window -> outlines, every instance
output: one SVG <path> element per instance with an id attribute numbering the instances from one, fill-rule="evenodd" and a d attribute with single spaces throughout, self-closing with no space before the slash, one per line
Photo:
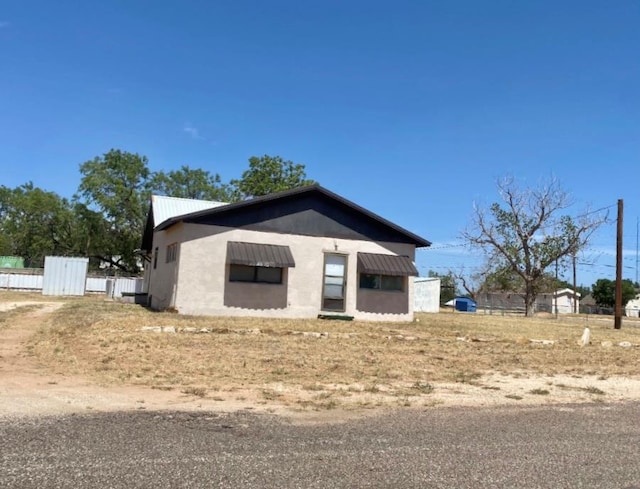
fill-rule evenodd
<path id="1" fill-rule="evenodd" d="M 177 258 L 177 243 L 173 243 L 169 245 L 168 245 L 166 249 L 166 263 L 175 262 Z"/>
<path id="2" fill-rule="evenodd" d="M 361 273 L 359 287 L 365 289 L 372 289 L 392 291 L 403 291 L 404 287 L 404 276 L 398 276 L 375 274 L 371 274 Z"/>
<path id="3" fill-rule="evenodd" d="M 229 279 L 232 282 L 250 282 L 263 283 L 282 284 L 282 268 L 276 267 L 266 267 L 230 264 Z"/>

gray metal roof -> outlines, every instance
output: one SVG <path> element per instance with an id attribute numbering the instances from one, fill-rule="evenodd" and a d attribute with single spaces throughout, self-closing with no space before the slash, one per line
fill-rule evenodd
<path id="1" fill-rule="evenodd" d="M 358 268 L 360 272 L 371 274 L 376 274 L 398 276 L 417 276 L 418 272 L 415 266 L 409 257 L 405 256 L 381 254 L 365 253 L 358 252 Z"/>
<path id="2" fill-rule="evenodd" d="M 152 202 L 153 216 L 154 220 L 153 225 L 155 227 L 169 219 L 188 214 L 223 206 L 228 204 L 223 202 L 200 200 L 180 198 L 156 195 L 152 195 Z"/>
<path id="3" fill-rule="evenodd" d="M 295 267 L 295 263 L 289 246 L 288 246 L 228 241 L 227 246 L 227 261 L 231 264 L 267 267 Z"/>

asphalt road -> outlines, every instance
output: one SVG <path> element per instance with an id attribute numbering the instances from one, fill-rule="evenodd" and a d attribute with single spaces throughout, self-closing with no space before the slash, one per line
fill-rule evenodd
<path id="1" fill-rule="evenodd" d="M 400 410 L 380 416 L 337 424 L 294 425 L 278 417 L 246 413 L 220 414 L 148 412 L 93 414 L 32 419 L 0 419 L 0 487 L 5 488 L 305 488 L 554 488 L 640 489 L 640 403 L 615 405 L 598 404 L 537 408 L 520 408 Z"/>

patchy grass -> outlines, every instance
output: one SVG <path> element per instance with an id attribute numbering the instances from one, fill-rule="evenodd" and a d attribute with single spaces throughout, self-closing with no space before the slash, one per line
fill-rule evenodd
<path id="1" fill-rule="evenodd" d="M 530 391 L 529 392 L 530 394 L 539 395 L 549 395 L 550 393 L 550 391 L 546 389 L 537 388 Z"/>
<path id="2" fill-rule="evenodd" d="M 198 397 L 203 398 L 206 396 L 207 392 L 206 388 L 202 387 L 187 387 L 181 391 L 183 394 L 190 395 Z"/>
<path id="3" fill-rule="evenodd" d="M 605 392 L 602 390 L 596 387 L 592 386 L 589 386 L 582 389 L 585 392 L 596 395 L 605 395 Z"/>
<path id="4" fill-rule="evenodd" d="M 65 306 L 49 315 L 48 321 L 30 341 L 29 349 L 43 366 L 57 373 L 82 375 L 104 385 L 121 384 L 147 385 L 159 389 L 189 389 L 199 385 L 205 392 L 253 389 L 266 402 L 286 402 L 314 408 L 330 409 L 355 394 L 361 406 L 377 407 L 385 396 L 395 398 L 397 403 L 418 405 L 427 400 L 435 382 L 456 382 L 480 386 L 484 373 L 500 373 L 513 376 L 533 374 L 554 375 L 640 376 L 640 358 L 637 348 L 601 347 L 601 341 L 640 343 L 640 328 L 625 325 L 621 330 L 613 330 L 613 319 L 598 320 L 575 317 L 563 319 L 442 313 L 417 315 L 420 321 L 412 323 L 385 323 L 216 317 L 198 317 L 152 312 L 136 305 L 110 302 L 98 296 L 66 300 Z M 210 333 L 157 333 L 140 331 L 144 326 L 209 329 Z M 578 348 L 577 343 L 586 324 L 591 328 L 592 345 Z M 553 339 L 554 345 L 532 344 L 529 339 Z M 286 393 L 293 388 L 301 392 L 302 398 L 290 399 Z M 317 396 L 336 391 L 343 393 L 328 397 Z M 14 296 L 8 300 L 29 300 Z M 6 320 L 13 312 L 0 315 Z M 301 332 L 327 334 L 312 336 Z"/>

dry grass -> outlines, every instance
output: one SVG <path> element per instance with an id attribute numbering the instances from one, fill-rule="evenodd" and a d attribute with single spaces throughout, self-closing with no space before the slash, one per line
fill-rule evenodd
<path id="1" fill-rule="evenodd" d="M 401 324 L 311 320 L 281 320 L 244 318 L 194 317 L 151 312 L 139 306 L 109 302 L 98 298 L 84 298 L 70 301 L 51 316 L 48 322 L 32 339 L 30 349 L 44 365 L 56 372 L 87 376 L 102 384 L 134 384 L 166 389 L 175 388 L 198 395 L 217 390 L 231 392 L 253 389 L 260 393 L 264 402 L 272 401 L 297 403 L 301 407 L 328 409 L 341 404 L 352 395 L 364 394 L 394 396 L 402 406 L 413 404 L 416 395 L 427 397 L 433 389 L 431 382 L 479 383 L 482 375 L 488 371 L 521 376 L 530 373 L 612 376 L 640 374 L 640 361 L 637 348 L 601 347 L 601 341 L 640 343 L 640 328 L 625 325 L 621 331 L 612 329 L 613 320 L 590 320 L 592 346 L 580 347 L 576 345 L 586 324 L 584 318 L 563 319 L 510 317 L 443 313 L 435 315 L 418 315 L 419 322 Z M 204 334 L 142 332 L 143 326 L 163 326 L 207 328 L 214 332 Z M 530 339 L 555 340 L 553 345 L 531 344 Z M 313 337 L 291 332 L 329 333 L 326 337 Z M 294 399 L 289 393 L 295 389 L 299 393 Z M 258 328 L 261 334 L 246 334 Z"/>

